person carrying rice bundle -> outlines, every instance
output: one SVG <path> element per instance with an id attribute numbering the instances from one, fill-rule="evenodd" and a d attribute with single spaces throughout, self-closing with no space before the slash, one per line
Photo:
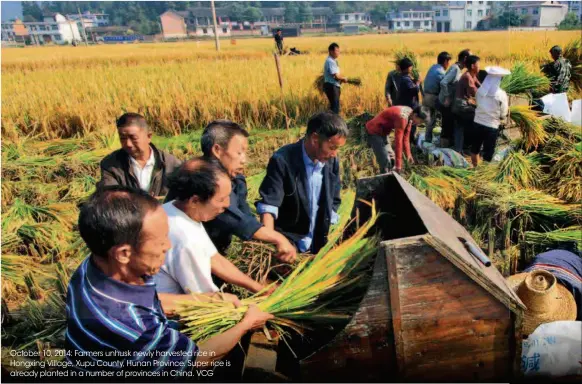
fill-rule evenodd
<path id="1" fill-rule="evenodd" d="M 337 59 L 340 53 L 340 46 L 336 43 L 332 43 L 328 48 L 329 55 L 324 64 L 324 91 L 329 101 L 331 111 L 339 115 L 340 107 L 341 83 L 347 83 L 347 78 L 341 75 L 339 66 Z"/>
<path id="2" fill-rule="evenodd" d="M 483 147 L 483 157 L 485 161 L 490 162 L 494 156 L 500 126 L 507 118 L 509 110 L 507 93 L 500 88 L 502 77 L 512 73 L 502 67 L 486 67 L 487 74 L 482 85 L 476 93 L 476 98 L 477 106 L 475 111 L 474 124 L 474 131 L 472 136 L 471 151 L 471 158 L 473 166 L 477 166 L 479 162 L 479 153 Z"/>
<path id="3" fill-rule="evenodd" d="M 556 44 L 549 51 L 554 61 L 543 66 L 542 71 L 548 78 L 550 81 L 550 93 L 563 93 L 568 91 L 569 87 L 569 83 L 571 76 L 571 71 L 572 67 L 569 61 L 562 56 L 562 48 Z"/>

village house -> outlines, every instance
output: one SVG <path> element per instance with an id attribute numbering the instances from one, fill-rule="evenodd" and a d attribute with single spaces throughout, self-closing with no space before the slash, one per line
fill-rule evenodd
<path id="1" fill-rule="evenodd" d="M 70 20 L 77 20 L 82 22 L 85 28 L 105 27 L 110 25 L 109 20 L 109 15 L 105 13 L 97 13 L 85 12 L 80 15 L 78 14 L 67 14 L 66 18 Z"/>
<path id="2" fill-rule="evenodd" d="M 492 11 L 493 1 L 451 1 L 439 3 L 432 7 L 434 14 L 433 32 L 455 32 L 467 30 L 473 30 L 477 29 L 479 22 L 490 17 Z"/>
<path id="3" fill-rule="evenodd" d="M 23 22 L 19 20 L 1 23 L 2 40 L 17 41 L 29 41 L 33 44 L 45 44 L 52 43 L 60 45 L 82 40 L 80 28 L 77 22 L 73 20 L 69 20 L 60 13 L 45 15 L 42 22 Z"/>
<path id="4" fill-rule="evenodd" d="M 387 13 L 386 18 L 388 25 L 388 29 L 392 31 L 429 31 L 433 30 L 434 12 L 430 7 L 416 7 L 412 9 L 409 7 L 402 7 L 395 11 Z"/>
<path id="5" fill-rule="evenodd" d="M 163 36 L 167 39 L 178 38 L 185 38 L 189 36 L 208 37 L 214 36 L 214 31 L 212 18 L 212 14 L 209 9 L 208 12 L 203 12 L 193 13 L 190 11 L 177 11 L 169 10 L 160 15 Z M 231 36 L 231 24 L 224 12 L 220 18 L 218 32 L 218 36 Z M 218 9 L 217 16 L 218 17 Z"/>
<path id="6" fill-rule="evenodd" d="M 566 16 L 568 12 L 568 6 L 557 1 L 549 1 L 539 2 L 517 2 L 511 5 L 510 8 L 523 18 L 522 27 L 556 28 Z"/>

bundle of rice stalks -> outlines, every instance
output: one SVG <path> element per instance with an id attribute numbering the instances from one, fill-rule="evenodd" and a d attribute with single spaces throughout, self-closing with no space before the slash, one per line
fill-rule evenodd
<path id="1" fill-rule="evenodd" d="M 528 106 L 512 106 L 510 109 L 510 119 L 517 125 L 521 132 L 523 137 L 525 148 L 528 150 L 534 149 L 546 142 L 548 136 L 542 125 L 542 121 L 539 117 L 539 113 L 533 110 Z"/>
<path id="2" fill-rule="evenodd" d="M 406 48 L 401 49 L 393 51 L 394 58 L 393 63 L 395 64 L 396 70 L 400 70 L 399 64 L 402 59 L 407 58 L 411 60 L 413 64 L 412 75 L 415 80 L 419 79 L 419 73 L 420 69 L 418 64 L 418 60 L 416 54 Z"/>
<path id="3" fill-rule="evenodd" d="M 269 321 L 269 325 L 282 335 L 286 335 L 286 329 L 291 329 L 301 334 L 304 328 L 298 321 L 332 321 L 339 318 L 345 319 L 345 314 L 329 312 L 329 307 L 334 301 L 342 302 L 342 294 L 357 282 L 362 274 L 353 276 L 352 272 L 377 251 L 377 239 L 363 237 L 374 224 L 377 217 L 374 204 L 372 206 L 373 215 L 371 219 L 359 228 L 353 236 L 334 248 L 331 242 L 316 255 L 303 261 L 281 284 L 269 297 L 263 297 L 261 293 L 242 301 L 242 306 L 236 309 L 232 303 L 222 302 L 214 302 L 210 303 L 194 301 L 184 302 L 182 307 L 178 312 L 185 327 L 184 332 L 197 342 L 201 342 L 232 327 L 241 320 L 249 305 L 256 304 L 261 310 L 275 315 L 275 319 Z M 323 301 L 324 296 L 327 300 Z"/>
<path id="4" fill-rule="evenodd" d="M 540 182 L 542 178 L 542 172 L 539 164 L 534 156 L 525 155 L 522 151 L 511 151 L 499 164 L 485 164 L 477 170 L 478 177 L 498 183 L 508 183 L 517 190 L 527 188 L 536 187 Z"/>
<path id="5" fill-rule="evenodd" d="M 379 173 L 374 153 L 370 147 L 366 144 L 350 139 L 345 147 L 342 148 L 342 153 L 340 159 L 340 167 L 342 174 L 341 180 L 342 184 L 342 188 L 355 188 L 356 182 L 359 178 L 373 176 Z"/>
<path id="6" fill-rule="evenodd" d="M 459 199 L 468 198 L 472 192 L 468 183 L 470 172 L 466 170 L 449 167 L 441 167 L 433 168 L 426 166 L 415 166 L 408 177 L 408 181 L 416 188 L 445 210 L 451 210 L 455 208 Z"/>
<path id="7" fill-rule="evenodd" d="M 574 149 L 563 151 L 554 159 L 554 163 L 550 169 L 550 173 L 545 184 L 549 186 L 548 191 L 559 198 L 572 203 L 580 203 L 582 200 L 582 142 L 575 145 Z"/>
<path id="8" fill-rule="evenodd" d="M 582 130 L 578 127 L 572 124 L 567 122 L 560 118 L 552 117 L 543 120 L 543 126 L 546 131 L 550 137 L 558 136 L 566 139 L 570 141 L 582 141 Z"/>
<path id="9" fill-rule="evenodd" d="M 582 91 L 582 39 L 578 38 L 569 42 L 566 46 L 563 51 L 563 57 L 569 61 L 572 67 L 571 73 L 571 77 L 570 82 L 578 91 Z"/>
<path id="10" fill-rule="evenodd" d="M 355 142 L 361 143 L 365 143 L 367 135 L 365 126 L 367 122 L 374 118 L 374 115 L 367 112 L 365 112 L 348 120 L 347 123 L 350 133 L 350 137 L 354 139 Z"/>
<path id="11" fill-rule="evenodd" d="M 545 232 L 525 231 L 525 242 L 534 246 L 550 246 L 555 247 L 566 246 L 569 244 L 574 244 L 576 249 L 582 253 L 582 227 L 578 226 L 573 226 L 566 228 L 560 229 L 549 232 Z"/>
<path id="12" fill-rule="evenodd" d="M 547 91 L 549 87 L 549 80 L 541 74 L 529 72 L 524 62 L 518 62 L 512 67 L 510 75 L 503 77 L 500 87 L 509 94 L 517 94 L 530 93 L 534 91 Z"/>
<path id="13" fill-rule="evenodd" d="M 325 81 L 324 76 L 323 74 L 318 76 L 314 82 L 313 86 L 315 90 L 316 90 L 322 94 L 324 93 L 324 87 Z M 347 78 L 347 84 L 353 85 L 358 87 L 362 86 L 362 83 L 361 78 L 357 77 L 353 77 L 355 78 Z"/>

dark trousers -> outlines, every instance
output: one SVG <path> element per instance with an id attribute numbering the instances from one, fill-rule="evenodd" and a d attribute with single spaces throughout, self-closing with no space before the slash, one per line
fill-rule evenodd
<path id="1" fill-rule="evenodd" d="M 496 144 L 499 133 L 499 129 L 488 127 L 478 123 L 474 123 L 474 127 L 473 138 L 471 148 L 471 154 L 479 154 L 481 150 L 481 147 L 483 147 L 483 160 L 490 162 L 494 156 Z"/>
<path id="2" fill-rule="evenodd" d="M 330 105 L 329 109 L 334 113 L 339 114 L 340 106 L 340 102 L 341 88 L 334 85 L 330 83 L 324 83 L 324 90 L 327 97 Z"/>
<path id="3" fill-rule="evenodd" d="M 281 42 L 276 42 L 277 47 L 279 54 L 282 54 L 283 52 L 283 43 Z"/>
<path id="4" fill-rule="evenodd" d="M 474 113 L 470 114 L 462 115 L 454 114 L 454 148 L 457 153 L 463 154 L 463 150 L 467 144 L 472 142 L 473 132 L 473 125 Z"/>
<path id="5" fill-rule="evenodd" d="M 454 122 L 454 117 L 450 106 L 446 107 L 437 100 L 435 105 L 441 114 L 442 122 L 441 121 L 442 126 L 441 133 L 441 138 L 449 140 L 453 138 Z"/>

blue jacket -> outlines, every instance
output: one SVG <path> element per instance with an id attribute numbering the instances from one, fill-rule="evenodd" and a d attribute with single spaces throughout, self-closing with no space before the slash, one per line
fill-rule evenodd
<path id="1" fill-rule="evenodd" d="M 303 139 L 295 143 L 284 146 L 275 152 L 269 162 L 266 175 L 260 187 L 259 192 L 261 198 L 257 203 L 278 207 L 278 214 L 275 220 L 275 229 L 283 234 L 296 244 L 309 233 L 310 221 L 310 213 L 308 193 L 306 183 L 307 177 L 303 159 L 303 153 L 302 149 Z M 311 246 L 311 252 L 315 253 L 326 244 L 332 216 L 332 212 L 337 212 L 341 202 L 340 195 L 341 183 L 339 169 L 339 161 L 336 157 L 327 161 L 323 169 L 323 182 L 313 239 Z"/>
<path id="2" fill-rule="evenodd" d="M 443 66 L 439 64 L 434 64 L 429 70 L 426 77 L 424 81 L 424 92 L 430 94 L 438 95 L 440 91 L 440 84 L 445 75 L 445 70 Z"/>
<path id="3" fill-rule="evenodd" d="M 398 93 L 398 99 L 395 104 L 399 106 L 407 106 L 413 109 L 418 106 L 418 102 L 419 86 L 408 76 L 402 76 L 400 80 L 400 85 Z"/>

